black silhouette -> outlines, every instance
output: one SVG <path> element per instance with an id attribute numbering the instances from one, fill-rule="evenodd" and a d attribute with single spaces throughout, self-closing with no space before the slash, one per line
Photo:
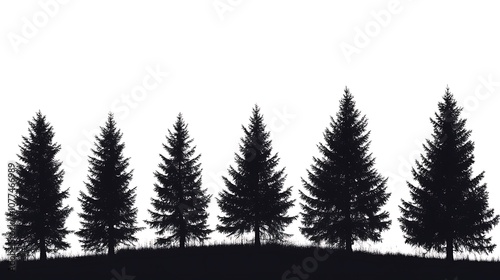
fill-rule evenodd
<path id="1" fill-rule="evenodd" d="M 394 279 L 415 280 L 433 279 L 444 280 L 462 280 L 466 279 L 485 280 L 498 280 L 499 261 L 459 261 L 448 263 L 441 259 L 428 257 L 424 258 L 398 254 L 381 254 L 362 252 L 361 251 L 348 254 L 344 251 L 308 246 L 288 246 L 276 244 L 265 244 L 259 247 L 245 245 L 193 246 L 182 249 L 176 248 L 120 249 L 114 258 L 108 258 L 104 256 L 86 256 L 75 258 L 57 258 L 43 264 L 36 262 L 20 262 L 16 272 L 6 270 L 7 262 L 0 262 L 0 279 L 33 280 L 142 280 L 198 279 L 235 280 L 312 280 L 317 279 L 336 280 L 351 279 L 390 280 Z"/>
<path id="2" fill-rule="evenodd" d="M 113 116 L 110 112 L 105 126 L 101 128 L 101 134 L 96 137 L 96 147 L 92 151 L 94 155 L 89 157 L 90 164 L 87 187 L 88 195 L 81 191 L 79 199 L 82 205 L 83 213 L 78 213 L 82 221 L 82 228 L 76 233 L 79 237 L 83 249 L 87 251 L 101 251 L 107 249 L 108 255 L 114 255 L 116 247 L 121 244 L 130 244 L 137 240 L 133 235 L 142 228 L 135 227 L 136 221 L 137 209 L 133 207 L 135 196 L 136 187 L 132 188 L 127 187 L 132 177 L 132 171 L 127 171 L 129 163 L 129 158 L 124 158 L 123 153 L 124 145 L 121 141 L 122 134 L 117 127 Z"/>
<path id="3" fill-rule="evenodd" d="M 53 128 L 47 121 L 45 116 L 39 111 L 29 124 L 29 135 L 23 138 L 23 142 L 20 148 L 19 161 L 15 167 L 15 173 L 16 194 L 15 201 L 17 207 L 6 213 L 8 225 L 8 232 L 3 235 L 7 238 L 5 249 L 10 255 L 15 255 L 22 259 L 29 255 L 39 251 L 40 260 L 46 260 L 47 254 L 69 248 L 69 244 L 63 240 L 70 231 L 65 228 L 65 220 L 73 209 L 67 206 L 63 206 L 63 199 L 68 198 L 68 190 L 61 191 L 61 185 L 63 181 L 64 172 L 61 168 L 61 162 L 55 158 L 61 148 L 59 144 L 53 142 L 54 133 Z"/>
<path id="4" fill-rule="evenodd" d="M 381 241 L 380 233 L 389 228 L 391 222 L 387 220 L 389 216 L 386 211 L 381 211 L 381 207 L 385 204 L 389 196 L 386 192 L 386 185 L 387 179 L 381 177 L 374 168 L 374 159 L 369 152 L 369 132 L 366 132 L 367 120 L 365 116 L 360 117 L 360 111 L 356 109 L 352 94 L 346 88 L 335 120 L 332 116 L 330 127 L 324 131 L 325 144 L 320 143 L 318 146 L 323 158 L 313 158 L 314 162 L 308 174 L 309 181 L 302 179 L 304 186 L 309 194 L 300 193 L 305 204 L 301 204 L 303 211 L 301 232 L 312 241 L 317 242 L 324 241 L 333 245 L 339 245 L 351 253 L 353 241 L 363 240 Z"/>
<path id="5" fill-rule="evenodd" d="M 416 185 L 408 183 L 412 198 L 411 202 L 402 201 L 401 211 L 403 215 L 400 219 L 401 227 L 405 234 L 406 243 L 424 248 L 428 250 L 434 249 L 440 252 L 446 252 L 447 260 L 453 260 L 453 250 L 464 248 L 471 251 L 489 253 L 496 247 L 485 234 L 489 231 L 499 222 L 499 215 L 494 216 L 493 209 L 488 209 L 486 184 L 480 184 L 485 172 L 472 176 L 472 165 L 474 161 L 474 143 L 469 139 L 471 132 L 465 128 L 466 120 L 460 117 L 461 111 L 448 87 L 442 101 L 438 105 L 439 111 L 431 121 L 434 131 L 431 139 L 424 144 L 425 152 L 420 161 L 416 161 L 416 167 L 412 170 Z"/>
<path id="6" fill-rule="evenodd" d="M 158 198 L 152 200 L 154 211 L 148 211 L 151 215 L 151 220 L 145 222 L 157 230 L 157 234 L 161 236 L 170 231 L 172 234 L 166 238 L 161 237 L 157 238 L 156 245 L 168 245 L 174 241 L 178 241 L 181 248 L 185 247 L 186 241 L 193 239 L 200 241 L 208 239 L 208 235 L 211 231 L 208 227 L 207 223 L 208 213 L 206 212 L 211 196 L 206 194 L 206 189 L 201 189 L 201 164 L 199 163 L 200 155 L 195 156 L 195 147 L 191 147 L 192 140 L 189 136 L 187 126 L 184 121 L 180 113 L 174 126 L 174 132 L 168 131 L 167 144 L 162 145 L 168 154 L 168 157 L 160 155 L 162 162 L 159 166 L 160 170 L 154 174 L 159 183 L 154 185 Z"/>
<path id="7" fill-rule="evenodd" d="M 279 159 L 277 154 L 272 155 L 271 141 L 258 106 L 254 106 L 248 129 L 242 126 L 244 133 L 239 149 L 241 154 L 235 153 L 236 169 L 231 166 L 228 171 L 232 181 L 223 176 L 227 189 L 222 191 L 218 200 L 218 204 L 225 216 L 219 216 L 220 223 L 216 229 L 230 236 L 234 235 L 239 236 L 247 232 L 254 232 L 254 244 L 260 247 L 261 239 L 261 234 L 275 241 L 283 240 L 288 234 L 284 233 L 284 228 L 294 220 L 296 216 L 287 216 L 287 211 L 293 204 L 294 200 L 290 199 L 291 187 L 283 190 L 286 176 L 283 169 L 277 170 Z"/>

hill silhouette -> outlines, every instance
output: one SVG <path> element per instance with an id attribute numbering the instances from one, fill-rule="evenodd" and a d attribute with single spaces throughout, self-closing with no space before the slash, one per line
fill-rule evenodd
<path id="1" fill-rule="evenodd" d="M 292 280 L 303 279 L 453 279 L 461 280 L 470 279 L 499 279 L 500 262 L 458 260 L 454 262 L 433 258 L 423 258 L 412 256 L 355 252 L 349 255 L 344 251 L 315 247 L 301 247 L 288 245 L 266 244 L 260 247 L 248 245 L 219 245 L 198 247 L 155 249 L 135 249 L 119 250 L 113 258 L 104 255 L 69 258 L 55 258 L 44 261 L 27 261 L 18 263 L 17 272 L 7 272 L 8 262 L 1 262 L 0 279 L 48 279 L 53 280 L 64 279 L 81 280 L 96 279 L 134 280 L 199 279 L 286 279 Z"/>

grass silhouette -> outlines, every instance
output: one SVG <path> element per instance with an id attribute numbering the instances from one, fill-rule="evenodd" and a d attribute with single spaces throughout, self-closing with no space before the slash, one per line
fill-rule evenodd
<path id="1" fill-rule="evenodd" d="M 500 261 L 481 261 L 459 260 L 449 262 L 443 259 L 427 258 L 397 254 L 380 254 L 356 251 L 350 255 L 343 251 L 317 247 L 276 244 L 266 244 L 259 248 L 249 245 L 223 245 L 197 246 L 184 248 L 158 248 L 120 249 L 114 257 L 98 255 L 50 258 L 46 261 L 30 260 L 18 262 L 16 272 L 8 271 L 9 261 L 0 262 L 0 279 L 75 280 L 93 280 L 104 279 L 108 280 L 201 279 L 287 279 L 291 280 L 314 279 L 438 279 L 458 280 L 471 279 L 500 279 Z"/>

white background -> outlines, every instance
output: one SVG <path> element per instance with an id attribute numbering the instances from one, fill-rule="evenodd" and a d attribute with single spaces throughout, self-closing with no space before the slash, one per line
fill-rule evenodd
<path id="1" fill-rule="evenodd" d="M 253 104 L 259 104 L 272 136 L 273 146 L 288 174 L 286 185 L 293 186 L 293 196 L 298 199 L 298 191 L 314 156 L 318 156 L 317 144 L 323 140 L 322 133 L 336 113 L 345 86 L 349 87 L 361 112 L 369 118 L 368 127 L 371 132 L 371 150 L 376 158 L 376 168 L 389 179 L 388 191 L 392 194 L 386 207 L 393 222 L 391 229 L 383 234 L 383 243 L 359 243 L 355 248 L 385 252 L 420 253 L 424 251 L 405 245 L 398 221 L 400 200 L 410 196 L 405 181 L 412 179 L 409 170 L 420 152 L 423 140 L 430 137 L 432 129 L 429 119 L 434 114 L 448 84 L 464 112 L 476 146 L 475 175 L 484 170 L 490 196 L 490 205 L 500 214 L 500 184 L 498 127 L 500 98 L 500 28 L 499 6 L 496 1 L 303 1 L 285 0 L 263 1 L 242 0 L 150 1 L 21 1 L 0 1 L 0 77 L 2 141 L 0 159 L 5 168 L 0 177 L 4 187 L 0 194 L 0 233 L 6 231 L 4 214 L 7 210 L 7 161 L 16 160 L 23 135 L 27 135 L 28 122 L 40 109 L 55 129 L 55 141 L 63 146 L 58 158 L 63 161 L 66 173 L 63 188 L 70 188 L 70 198 L 64 202 L 75 208 L 66 223 L 69 229 L 78 230 L 80 208 L 77 198 L 86 181 L 88 148 L 93 145 L 93 137 L 109 111 L 114 111 L 126 145 L 125 152 L 134 171 L 132 186 L 137 186 L 138 225 L 145 226 L 153 190 L 154 177 L 167 130 L 171 129 L 177 114 L 182 111 L 201 158 L 204 185 L 213 196 L 209 211 L 209 225 L 214 230 L 219 212 L 215 199 L 224 186 L 220 177 L 226 175 L 242 136 L 241 124 L 247 126 Z M 298 230 L 299 218 L 285 230 L 293 234 L 292 241 L 298 244 L 309 244 Z M 147 245 L 155 239 L 154 231 L 148 229 L 137 234 L 140 245 Z M 73 234 L 67 237 L 73 247 L 64 254 L 81 254 L 78 240 Z M 489 256 L 469 254 L 471 258 L 500 258 L 498 249 Z M 490 232 L 495 243 L 500 243 L 500 226 Z M 211 242 L 224 241 L 224 236 L 213 232 Z M 152 70 L 162 72 L 155 80 L 150 78 Z M 298 201 L 290 214 L 298 214 Z M 149 91 L 143 88 L 144 79 L 148 84 Z"/>

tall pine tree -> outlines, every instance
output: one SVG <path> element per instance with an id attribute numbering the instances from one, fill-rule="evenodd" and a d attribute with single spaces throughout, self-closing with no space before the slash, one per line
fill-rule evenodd
<path id="1" fill-rule="evenodd" d="M 293 204 L 294 200 L 290 200 L 291 188 L 283 189 L 286 176 L 284 168 L 277 170 L 279 159 L 277 154 L 272 154 L 270 134 L 266 129 L 259 107 L 255 105 L 248 129 L 242 126 L 244 133 L 239 149 L 241 154 L 235 153 L 236 168 L 230 167 L 228 171 L 232 180 L 223 177 L 227 190 L 222 191 L 218 200 L 218 204 L 225 216 L 219 216 L 220 224 L 216 228 L 221 232 L 231 235 L 240 236 L 247 232 L 253 232 L 255 245 L 260 247 L 261 241 L 261 234 L 275 241 L 281 241 L 288 235 L 284 233 L 284 228 L 297 217 L 287 215 L 287 211 Z"/>
<path id="2" fill-rule="evenodd" d="M 325 144 L 320 143 L 318 147 L 322 157 L 313 159 L 314 163 L 308 171 L 308 181 L 301 179 L 308 194 L 301 191 L 302 205 L 302 225 L 301 232 L 312 241 L 317 242 L 324 241 L 333 245 L 339 245 L 347 251 L 351 253 L 353 243 L 357 240 L 381 241 L 381 232 L 390 226 L 389 216 L 386 211 L 380 211 L 390 196 L 386 191 L 386 180 L 374 168 L 375 159 L 369 151 L 369 134 L 366 130 L 367 120 L 365 116 L 361 117 L 360 111 L 356 109 L 352 95 L 346 87 L 336 119 L 331 118 L 330 128 L 324 131 Z"/>
<path id="3" fill-rule="evenodd" d="M 188 240 L 205 241 L 210 231 L 207 224 L 208 214 L 206 210 L 211 197 L 202 186 L 200 155 L 195 155 L 195 147 L 191 147 L 192 140 L 189 136 L 187 125 L 179 113 L 173 132 L 168 131 L 167 142 L 163 147 L 168 155 L 166 156 L 160 155 L 162 161 L 159 166 L 159 170 L 154 174 L 158 182 L 154 187 L 158 197 L 152 199 L 153 211 L 149 210 L 152 219 L 145 222 L 157 230 L 157 235 L 163 236 L 166 232 L 170 232 L 170 236 L 157 238 L 156 244 L 163 245 L 178 241 L 182 249 Z"/>
<path id="4" fill-rule="evenodd" d="M 122 134 L 117 127 L 113 116 L 110 112 L 106 124 L 101 129 L 101 135 L 96 137 L 96 148 L 92 150 L 93 156 L 89 156 L 89 173 L 86 185 L 88 194 L 81 192 L 79 198 L 83 212 L 78 214 L 82 220 L 82 228 L 76 233 L 80 238 L 83 249 L 89 251 L 100 251 L 107 250 L 108 255 L 114 255 L 116 247 L 122 244 L 130 244 L 136 241 L 134 234 L 141 229 L 135 226 L 136 222 L 137 210 L 134 206 L 136 187 L 132 188 L 128 186 L 132 176 L 132 170 L 127 171 L 129 164 L 129 158 L 124 158 L 123 154 L 124 146 L 121 142 Z"/>
<path id="5" fill-rule="evenodd" d="M 432 140 L 427 140 L 424 146 L 425 152 L 412 171 L 414 179 L 417 184 L 408 183 L 412 201 L 402 201 L 401 211 L 403 215 L 400 219 L 401 227 L 405 234 L 406 243 L 424 248 L 428 250 L 434 249 L 439 252 L 446 252 L 447 260 L 453 260 L 453 251 L 463 249 L 478 252 L 492 252 L 495 246 L 486 235 L 499 221 L 499 216 L 494 214 L 493 209 L 488 208 L 488 195 L 485 184 L 480 183 L 484 176 L 484 171 L 474 177 L 472 171 L 474 144 L 469 138 L 472 132 L 465 128 L 466 120 L 460 117 L 462 108 L 458 107 L 456 102 L 448 87 L 442 101 L 438 105 L 439 111 L 431 121 L 433 128 Z"/>
<path id="6" fill-rule="evenodd" d="M 13 181 L 15 185 L 15 208 L 11 211 L 7 212 L 8 232 L 4 234 L 6 241 L 5 249 L 9 254 L 21 257 L 29 255 L 39 251 L 40 259 L 44 261 L 49 253 L 69 248 L 69 244 L 63 240 L 70 231 L 65 228 L 65 221 L 72 210 L 69 206 L 63 206 L 63 199 L 68 198 L 68 190 L 61 191 L 61 185 L 63 181 L 64 172 L 61 168 L 61 162 L 55 158 L 61 148 L 59 144 L 53 142 L 54 133 L 53 128 L 47 121 L 45 116 L 39 111 L 29 124 L 29 135 L 23 138 L 23 142 L 20 147 L 19 162 L 15 165 Z"/>

